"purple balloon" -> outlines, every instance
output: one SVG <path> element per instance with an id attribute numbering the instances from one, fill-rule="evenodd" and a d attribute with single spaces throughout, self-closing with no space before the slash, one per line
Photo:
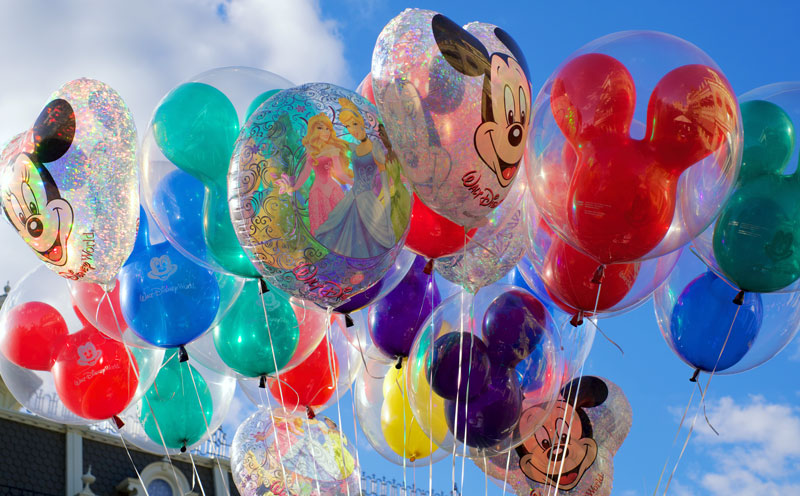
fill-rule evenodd
<path id="1" fill-rule="evenodd" d="M 490 364 L 486 346 L 480 338 L 469 332 L 450 332 L 436 339 L 434 343 L 432 355 L 428 365 L 427 376 L 430 380 L 433 391 L 447 400 L 454 400 L 458 397 L 461 403 L 466 398 L 473 398 L 481 394 L 489 381 Z M 459 388 L 459 370 L 461 371 Z"/>
<path id="2" fill-rule="evenodd" d="M 370 305 L 379 296 L 384 284 L 384 279 L 392 275 L 394 268 L 392 268 L 389 273 L 371 287 L 364 291 L 351 297 L 349 300 L 334 309 L 334 311 L 344 314 L 348 314 L 362 309 Z"/>
<path id="3" fill-rule="evenodd" d="M 483 322 L 483 335 L 486 340 L 489 356 L 492 364 L 502 367 L 514 367 L 531 353 L 541 341 L 547 319 L 547 312 L 544 305 L 532 295 L 522 290 L 511 290 L 497 297 L 489 306 L 485 314 Z"/>
<path id="4" fill-rule="evenodd" d="M 388 356 L 396 358 L 408 356 L 416 336 L 434 308 L 440 303 L 441 297 L 432 277 L 424 272 L 426 262 L 424 258 L 417 256 L 408 272 L 396 287 L 383 298 L 374 304 L 369 313 L 369 328 L 374 345 Z"/>
<path id="5" fill-rule="evenodd" d="M 460 402 L 456 410 L 456 401 L 445 401 L 445 415 L 448 427 L 458 440 L 474 448 L 487 448 L 497 445 L 512 435 L 521 415 L 522 396 L 519 385 L 514 372 L 506 369 L 494 371 L 486 389 L 477 397 L 465 402 Z"/>

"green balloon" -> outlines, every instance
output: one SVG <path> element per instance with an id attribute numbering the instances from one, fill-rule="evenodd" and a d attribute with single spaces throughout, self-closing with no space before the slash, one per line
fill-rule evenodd
<path id="1" fill-rule="evenodd" d="M 207 432 L 207 427 L 213 415 L 213 400 L 206 381 L 197 370 L 186 362 L 180 363 L 178 349 L 168 350 L 163 363 L 153 384 L 145 393 L 140 420 L 148 437 L 157 444 L 162 444 L 162 438 L 168 448 L 177 449 L 197 443 Z"/>
<path id="2" fill-rule="evenodd" d="M 794 147 L 795 137 L 794 128 L 790 118 L 778 105 L 759 100 L 742 103 L 741 108 L 744 132 L 744 147 L 739 178 L 735 190 L 723 209 L 715 227 L 713 237 L 713 251 L 718 264 L 725 275 L 742 290 L 754 292 L 773 292 L 789 286 L 800 277 L 800 175 L 783 175 Z"/>
<path id="3" fill-rule="evenodd" d="M 257 377 L 274 373 L 286 366 L 296 351 L 299 338 L 299 325 L 289 300 L 279 295 L 277 291 L 271 290 L 263 295 L 268 321 L 265 321 L 258 281 L 247 281 L 240 295 L 226 317 L 213 331 L 214 344 L 220 357 L 231 369 L 246 377 Z"/>
<path id="4" fill-rule="evenodd" d="M 231 220 L 226 188 L 220 188 L 215 185 L 213 188 L 206 187 L 206 192 L 204 204 L 204 233 L 207 246 L 212 257 L 223 267 L 228 271 L 239 276 L 249 278 L 257 278 L 261 276 L 244 251 L 235 233 Z"/>

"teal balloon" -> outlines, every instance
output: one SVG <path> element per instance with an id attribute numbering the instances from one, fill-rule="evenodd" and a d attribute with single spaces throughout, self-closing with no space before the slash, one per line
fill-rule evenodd
<path id="1" fill-rule="evenodd" d="M 202 83 L 192 82 L 180 85 L 167 95 L 156 110 L 153 120 L 153 134 L 160 150 L 174 165 L 203 182 L 204 188 L 203 223 L 205 241 L 212 258 L 227 271 L 245 277 L 259 277 L 258 273 L 241 247 L 232 226 L 227 198 L 227 172 L 240 127 L 237 111 L 226 95 L 215 87 Z"/>
<path id="2" fill-rule="evenodd" d="M 773 292 L 787 287 L 800 278 L 800 177 L 797 173 L 784 175 L 795 145 L 795 131 L 791 120 L 784 110 L 771 102 L 756 100 L 741 104 L 744 133 L 744 146 L 739 179 L 735 189 L 720 215 L 713 233 L 713 251 L 718 264 L 724 275 L 741 289 L 751 292 Z"/>
<path id="3" fill-rule="evenodd" d="M 280 295 L 275 290 L 271 290 L 263 295 L 267 316 L 265 320 L 258 281 L 247 281 L 239 297 L 227 315 L 213 331 L 213 340 L 219 356 L 228 367 L 245 377 L 258 377 L 272 374 L 286 366 L 296 351 L 299 338 L 299 325 L 289 300 Z"/>
<path id="4" fill-rule="evenodd" d="M 270 90 L 261 94 L 254 99 L 248 107 L 246 112 L 245 123 L 249 120 L 251 115 L 261 106 L 261 104 L 270 98 L 274 95 L 281 91 L 279 88 L 274 90 Z"/>
<path id="5" fill-rule="evenodd" d="M 213 400 L 207 383 L 200 373 L 187 362 L 180 363 L 178 349 L 167 350 L 163 364 L 157 375 L 154 384 L 145 392 L 140 420 L 148 437 L 154 442 L 161 445 L 163 435 L 163 442 L 168 448 L 177 449 L 197 443 L 206 433 L 213 415 Z"/>

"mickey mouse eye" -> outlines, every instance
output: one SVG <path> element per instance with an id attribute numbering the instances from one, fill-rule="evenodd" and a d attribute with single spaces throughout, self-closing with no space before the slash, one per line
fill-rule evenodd
<path id="1" fill-rule="evenodd" d="M 545 427 L 540 427 L 535 434 L 535 440 L 542 450 L 546 450 L 550 449 L 551 445 L 549 434 Z"/>
<path id="2" fill-rule="evenodd" d="M 519 87 L 519 95 L 520 115 L 521 123 L 525 124 L 524 123 L 528 112 L 528 105 L 525 93 L 523 87 Z"/>
<path id="3" fill-rule="evenodd" d="M 510 87 L 507 84 L 504 88 L 504 102 L 506 113 L 507 121 L 507 125 L 511 125 L 514 121 L 514 98 L 513 93 Z"/>
<path id="4" fill-rule="evenodd" d="M 29 210 L 31 215 L 37 215 L 40 213 L 38 207 L 37 201 L 35 196 L 29 184 L 27 183 L 22 183 L 21 188 L 22 192 L 22 196 L 23 202 Z"/>
<path id="5" fill-rule="evenodd" d="M 17 218 L 22 225 L 25 225 L 26 217 L 18 200 L 15 195 L 10 195 L 6 198 L 8 198 L 13 213 Z"/>

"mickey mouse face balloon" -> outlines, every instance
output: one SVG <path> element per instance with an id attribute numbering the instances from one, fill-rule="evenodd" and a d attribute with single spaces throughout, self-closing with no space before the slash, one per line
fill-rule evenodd
<path id="1" fill-rule="evenodd" d="M 457 224 L 472 227 L 483 223 L 486 216 L 504 200 L 519 170 L 525 149 L 530 121 L 531 91 L 527 64 L 517 43 L 502 28 L 482 23 L 472 23 L 462 28 L 443 15 L 424 10 L 408 9 L 392 20 L 380 34 L 374 51 L 371 74 L 374 96 L 389 133 L 416 193 L 427 206 Z"/>
<path id="2" fill-rule="evenodd" d="M 30 130 L 15 137 L 0 154 L 0 198 L 5 216 L 21 237 L 47 266 L 68 279 L 105 283 L 112 280 L 127 257 L 133 245 L 138 214 L 138 184 L 135 164 L 136 136 L 133 120 L 126 105 L 115 91 L 101 82 L 88 79 L 79 79 L 66 84 L 54 94 Z"/>

